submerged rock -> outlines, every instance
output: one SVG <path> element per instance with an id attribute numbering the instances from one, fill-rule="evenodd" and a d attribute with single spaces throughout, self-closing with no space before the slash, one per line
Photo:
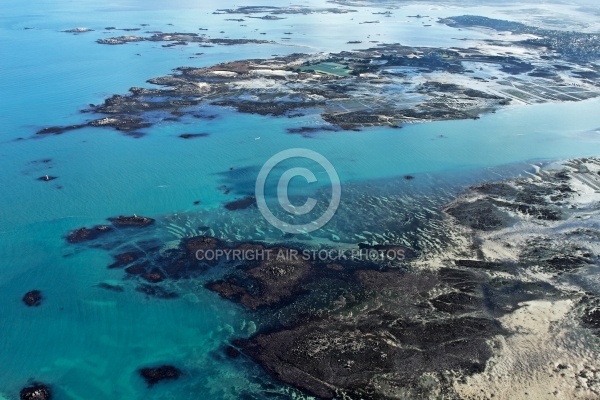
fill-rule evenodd
<path id="1" fill-rule="evenodd" d="M 230 358 L 236 358 L 240 356 L 241 352 L 234 347 L 232 346 L 227 346 L 225 350 L 225 354 Z"/>
<path id="2" fill-rule="evenodd" d="M 109 269 L 117 268 L 121 268 L 126 266 L 136 261 L 143 256 L 143 253 L 137 252 L 128 252 L 119 254 L 113 256 L 115 262 L 108 266 Z"/>
<path id="3" fill-rule="evenodd" d="M 177 293 L 169 291 L 159 286 L 146 284 L 142 284 L 136 287 L 136 291 L 143 293 L 150 297 L 153 297 L 161 299 L 174 299 L 180 297 Z"/>
<path id="4" fill-rule="evenodd" d="M 33 290 L 28 292 L 27 292 L 22 299 L 24 303 L 28 306 L 32 307 L 33 306 L 40 306 L 43 298 L 40 290 Z"/>
<path id="5" fill-rule="evenodd" d="M 234 276 L 230 276 L 224 280 L 208 283 L 207 288 L 217 293 L 222 297 L 238 301 L 249 309 L 255 309 L 266 306 L 272 306 L 288 299 L 302 291 L 302 282 L 311 272 L 311 265 L 305 260 L 292 257 L 277 257 L 276 254 L 289 254 L 289 249 L 281 247 L 269 249 L 272 256 L 259 261 L 257 265 L 247 269 L 244 273 L 244 280 Z"/>
<path id="6" fill-rule="evenodd" d="M 57 179 L 58 177 L 53 176 L 49 175 L 45 175 L 38 178 L 37 179 L 37 180 L 42 181 L 51 181 Z"/>
<path id="7" fill-rule="evenodd" d="M 141 275 L 145 273 L 146 273 L 147 267 L 146 269 L 146 264 L 135 264 L 125 268 L 125 272 L 131 275 Z"/>
<path id="8" fill-rule="evenodd" d="M 178 136 L 181 138 L 186 139 L 200 138 L 203 137 L 207 137 L 210 135 L 207 133 L 185 133 Z"/>
<path id="9" fill-rule="evenodd" d="M 81 124 L 77 124 L 79 125 L 61 126 L 56 126 L 43 128 L 36 133 L 39 135 L 52 135 L 50 134 L 57 135 L 72 130 L 76 130 L 85 127 L 85 125 Z"/>
<path id="10" fill-rule="evenodd" d="M 246 209 L 256 204 L 256 198 L 252 196 L 248 196 L 241 199 L 236 200 L 228 203 L 226 203 L 224 207 L 228 210 L 232 211 Z"/>
<path id="11" fill-rule="evenodd" d="M 52 400 L 52 395 L 51 391 L 49 387 L 43 384 L 39 383 L 34 383 L 33 385 L 23 388 L 20 392 L 20 400 Z"/>
<path id="12" fill-rule="evenodd" d="M 315 127 L 305 126 L 298 128 L 287 128 L 287 132 L 291 134 L 299 134 L 304 137 L 311 138 L 315 133 L 322 132 L 336 132 L 341 129 L 333 126 L 317 126 Z"/>
<path id="13" fill-rule="evenodd" d="M 96 285 L 96 286 L 103 289 L 115 292 L 124 292 L 124 290 L 123 286 L 111 284 L 104 282 L 102 282 Z"/>
<path id="14" fill-rule="evenodd" d="M 142 274 L 142 278 L 149 282 L 154 283 L 158 283 L 164 280 L 165 279 L 165 275 L 158 269 L 156 268 L 154 269 L 148 273 Z"/>
<path id="15" fill-rule="evenodd" d="M 214 250 L 223 245 L 220 241 L 214 237 L 202 235 L 203 236 L 199 236 L 188 238 L 183 240 L 183 247 L 189 257 L 195 260 L 197 259 L 198 253 L 200 251 Z M 203 230 L 208 230 L 208 227 L 201 227 L 206 229 L 200 229 Z"/>
<path id="16" fill-rule="evenodd" d="M 79 243 L 96 239 L 100 236 L 109 232 L 113 229 L 109 226 L 103 225 L 99 225 L 89 229 L 84 227 L 73 231 L 68 234 L 67 239 L 68 243 Z"/>
<path id="17" fill-rule="evenodd" d="M 144 378 L 149 388 L 156 384 L 162 381 L 169 380 L 177 380 L 182 373 L 179 369 L 171 365 L 163 365 L 163 366 L 151 368 L 150 367 L 142 368 L 139 371 L 140 375 Z"/>

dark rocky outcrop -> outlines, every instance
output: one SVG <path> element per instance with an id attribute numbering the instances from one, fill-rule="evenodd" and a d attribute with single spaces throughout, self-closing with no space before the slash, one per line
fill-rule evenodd
<path id="1" fill-rule="evenodd" d="M 500 210 L 488 199 L 479 199 L 471 202 L 462 202 L 448 207 L 445 211 L 457 219 L 462 224 L 478 230 L 487 231 L 495 230 L 509 226 L 511 222 L 510 217 L 504 212 Z"/>
<path id="2" fill-rule="evenodd" d="M 153 124 L 146 121 L 141 117 L 137 117 L 118 115 L 113 116 L 91 121 L 87 124 L 90 126 L 97 127 L 111 127 L 119 131 L 130 132 L 149 127 Z"/>
<path id="3" fill-rule="evenodd" d="M 463 267 L 471 269 L 498 270 L 505 270 L 508 266 L 502 263 L 477 260 L 464 259 L 454 260 L 455 265 L 459 267 Z"/>
<path id="4" fill-rule="evenodd" d="M 224 207 L 228 210 L 232 211 L 246 209 L 256 204 L 256 198 L 252 196 L 245 196 L 247 197 L 226 203 Z"/>
<path id="5" fill-rule="evenodd" d="M 203 252 L 209 250 L 214 250 L 224 245 L 219 240 L 213 237 L 209 236 L 197 236 L 193 237 L 184 239 L 182 245 L 187 255 L 192 259 L 197 260 L 200 254 L 197 252 Z"/>
<path id="6" fill-rule="evenodd" d="M 38 178 L 37 179 L 37 180 L 42 181 L 46 181 L 46 182 L 54 180 L 58 178 L 59 177 L 49 175 L 45 175 Z"/>
<path id="7" fill-rule="evenodd" d="M 135 264 L 125 268 L 125 272 L 131 275 L 141 275 L 145 273 L 146 273 L 147 269 L 148 269 L 148 265 L 144 263 L 140 263 L 142 264 Z"/>
<path id="8" fill-rule="evenodd" d="M 210 283 L 206 286 L 223 297 L 238 301 L 249 309 L 256 309 L 260 307 L 275 305 L 301 292 L 303 280 L 308 277 L 312 269 L 310 264 L 302 259 L 294 259 L 290 257 L 277 257 L 276 254 L 286 254 L 290 249 L 282 248 L 271 248 L 271 256 L 259 261 L 256 265 L 250 264 L 243 272 L 243 278 L 233 275 L 223 280 Z"/>
<path id="9" fill-rule="evenodd" d="M 180 134 L 179 137 L 185 139 L 189 139 L 198 138 L 207 137 L 210 135 L 207 133 L 183 133 L 185 134 Z"/>
<path id="10" fill-rule="evenodd" d="M 211 103 L 214 105 L 230 107 L 235 108 L 238 112 L 252 114 L 276 116 L 284 116 L 291 112 L 301 108 L 305 108 L 323 106 L 325 103 L 313 102 L 309 103 L 305 102 L 257 102 L 233 100 L 222 100 Z"/>
<path id="11" fill-rule="evenodd" d="M 239 350 L 232 346 L 227 346 L 225 350 L 225 354 L 230 358 L 238 358 L 240 355 L 241 354 Z"/>
<path id="12" fill-rule="evenodd" d="M 22 299 L 25 304 L 30 307 L 34 306 L 38 306 L 41 305 L 42 299 L 43 299 L 41 290 L 33 290 L 28 292 L 24 295 Z"/>
<path id="13" fill-rule="evenodd" d="M 583 305 L 581 320 L 584 326 L 593 330 L 596 335 L 600 336 L 600 299 L 594 296 L 586 295 L 580 301 L 580 305 Z"/>
<path id="14" fill-rule="evenodd" d="M 110 127 L 122 132 L 131 133 L 150 126 L 152 124 L 139 117 L 125 115 L 121 115 L 118 111 L 109 117 L 93 120 L 83 124 L 77 124 L 65 126 L 55 126 L 43 128 L 37 131 L 36 135 L 58 135 L 69 131 L 78 130 L 89 126 L 94 127 Z M 118 101 L 118 99 L 124 99 L 123 96 L 118 96 L 115 100 L 114 96 L 111 98 L 106 100 L 106 102 L 120 107 L 120 111 L 124 111 L 126 104 L 123 104 L 124 100 Z"/>
<path id="15" fill-rule="evenodd" d="M 431 304 L 438 310 L 452 314 L 463 313 L 471 311 L 475 311 L 482 306 L 478 304 L 479 300 L 478 298 L 468 294 L 460 292 L 453 292 L 441 295 L 431 300 Z"/>
<path id="16" fill-rule="evenodd" d="M 182 373 L 177 367 L 170 365 L 165 365 L 157 367 L 151 367 L 141 368 L 139 371 L 140 375 L 144 378 L 149 388 L 156 384 L 163 381 L 170 380 L 176 380 L 180 377 Z"/>
<path id="17" fill-rule="evenodd" d="M 141 275 L 143 279 L 151 283 L 158 283 L 164 280 L 165 276 L 163 272 L 157 268 L 154 268 L 149 272 Z"/>
<path id="18" fill-rule="evenodd" d="M 20 392 L 20 400 L 49 400 L 53 399 L 51 389 L 47 385 L 40 383 L 35 383 L 30 386 L 23 388 Z"/>
<path id="19" fill-rule="evenodd" d="M 61 134 L 68 131 L 80 129 L 86 126 L 84 125 L 86 124 L 76 124 L 78 125 L 62 126 L 56 126 L 43 128 L 38 131 L 37 132 L 38 135 L 56 135 Z"/>
<path id="20" fill-rule="evenodd" d="M 141 284 L 136 287 L 136 291 L 140 292 L 148 296 L 148 297 L 152 297 L 160 299 L 175 299 L 179 297 L 177 293 L 170 291 L 160 286 L 153 285 L 147 284 Z"/>
<path id="21" fill-rule="evenodd" d="M 529 268 L 536 267 L 552 272 L 559 272 L 572 271 L 576 269 L 589 266 L 594 264 L 593 255 L 587 249 L 577 246 L 569 245 L 568 243 L 558 244 L 546 241 L 542 239 L 538 240 L 529 240 L 527 247 L 521 253 L 519 257 L 519 261 L 522 266 Z"/>
<path id="22" fill-rule="evenodd" d="M 492 352 L 485 339 L 503 331 L 499 324 L 489 319 L 468 317 L 429 321 L 398 320 L 397 316 L 384 313 L 372 313 L 349 323 L 338 319 L 313 322 L 292 328 L 257 335 L 247 340 L 236 341 L 246 354 L 257 360 L 269 373 L 278 379 L 303 389 L 321 398 L 336 398 L 343 393 L 351 398 L 385 399 L 392 398 L 392 393 L 403 394 L 408 398 L 421 398 L 428 391 L 420 384 L 420 377 L 425 373 L 433 373 L 451 370 L 466 375 L 482 372 Z M 381 375 L 385 370 L 390 373 Z"/>
<path id="23" fill-rule="evenodd" d="M 92 228 L 85 228 L 85 227 L 77 229 L 69 233 L 66 240 L 70 243 L 79 243 L 94 240 L 100 236 L 112 231 L 112 228 L 109 226 L 103 225 L 99 225 Z"/>
<path id="24" fill-rule="evenodd" d="M 115 255 L 113 257 L 115 261 L 107 267 L 110 269 L 117 268 L 122 268 L 136 261 L 142 257 L 144 253 L 133 251 L 127 252 Z"/>
<path id="25" fill-rule="evenodd" d="M 119 227 L 144 227 L 150 225 L 154 223 L 154 219 L 135 215 L 131 216 L 121 216 L 114 218 L 110 218 L 108 219 L 114 226 Z"/>
<path id="26" fill-rule="evenodd" d="M 309 138 L 313 137 L 316 133 L 323 132 L 336 132 L 341 129 L 333 126 L 318 126 L 316 127 L 306 126 L 298 128 L 287 128 L 287 132 L 291 134 L 299 134 L 304 137 Z"/>

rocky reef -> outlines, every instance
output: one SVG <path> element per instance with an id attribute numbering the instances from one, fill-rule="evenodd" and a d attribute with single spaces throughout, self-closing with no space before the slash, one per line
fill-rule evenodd
<path id="1" fill-rule="evenodd" d="M 143 253 L 138 251 L 132 251 L 130 252 L 121 253 L 113 256 L 115 262 L 108 266 L 108 268 L 122 268 L 130 264 L 143 257 Z"/>
<path id="2" fill-rule="evenodd" d="M 154 223 L 154 219 L 142 216 L 138 216 L 134 214 L 133 216 L 120 216 L 107 219 L 116 227 L 144 227 L 150 225 Z"/>
<path id="3" fill-rule="evenodd" d="M 491 359 L 501 363 L 506 351 L 497 345 L 499 338 L 520 337 L 509 321 L 539 304 L 552 304 L 565 296 L 572 298 L 556 333 L 540 331 L 541 340 L 552 344 L 544 348 L 550 362 L 535 367 L 555 369 L 561 359 L 577 360 L 566 343 L 554 346 L 564 333 L 573 330 L 599 332 L 598 299 L 572 290 L 563 279 L 573 280 L 591 266 L 598 266 L 599 245 L 591 237 L 595 231 L 577 232 L 561 228 L 592 212 L 597 222 L 600 184 L 600 160 L 586 159 L 566 163 L 561 169 L 540 171 L 533 177 L 476 186 L 446 208 L 450 219 L 473 230 L 463 254 L 471 254 L 471 258 L 407 262 L 399 269 L 382 269 L 364 264 L 351 267 L 343 261 L 334 269 L 321 266 L 321 270 L 344 271 L 336 276 L 337 283 L 328 287 L 341 287 L 339 280 L 347 280 L 355 290 L 324 303 L 318 288 L 291 263 L 290 280 L 284 279 L 276 286 L 288 289 L 288 298 L 271 298 L 269 284 L 260 281 L 268 264 L 259 263 L 222 281 L 207 285 L 210 289 L 250 309 L 267 306 L 279 322 L 250 338 L 234 341 L 235 346 L 258 362 L 273 376 L 321 398 L 468 398 L 474 384 L 489 396 L 499 391 L 485 387 L 490 384 Z M 552 385 L 564 385 L 557 393 L 578 393 L 591 396 L 600 395 L 600 388 L 592 383 L 571 383 L 566 379 Z M 593 361 L 587 358 L 578 376 L 595 376 Z M 504 379 L 514 379 L 532 371 L 504 370 Z M 516 345 L 511 351 L 528 361 L 527 349 Z M 319 313 L 308 305 L 312 296 L 321 298 Z M 258 304 L 244 285 L 248 285 L 260 299 L 271 299 L 268 304 Z M 487 220 L 490 213 L 501 215 L 501 223 Z M 303 290 L 290 298 L 289 284 Z M 528 389 L 535 393 L 548 388 L 542 385 Z M 578 318 L 579 324 L 574 328 L 569 316 Z M 320 275 L 319 282 L 324 279 L 320 272 L 305 272 Z M 595 344 L 590 344 L 596 353 L 600 350 Z M 458 212 L 469 204 L 469 211 Z M 555 277 L 549 284 L 548 273 Z M 527 390 L 517 385 L 515 391 Z M 302 314 L 287 315 L 300 310 Z M 550 219 L 546 210 L 552 210 Z"/>
<path id="4" fill-rule="evenodd" d="M 43 384 L 39 383 L 35 383 L 30 386 L 23 388 L 20 392 L 20 400 L 52 400 L 52 393 L 49 387 Z"/>
<path id="5" fill-rule="evenodd" d="M 243 308 L 260 326 L 253 334 L 224 342 L 222 349 L 233 363 L 243 354 L 256 362 L 273 378 L 320 398 L 396 399 L 401 398 L 469 398 L 474 390 L 486 398 L 508 389 L 507 400 L 527 391 L 543 399 L 549 390 L 569 397 L 574 393 L 591 398 L 600 395 L 600 386 L 593 382 L 599 370 L 600 290 L 588 281 L 599 266 L 600 159 L 588 158 L 540 168 L 521 178 L 475 185 L 444 207 L 442 217 L 450 236 L 442 251 L 432 254 L 391 241 L 321 245 L 228 240 L 207 235 L 189 235 L 166 247 L 141 236 L 133 248 L 129 238 L 118 236 L 118 229 L 109 234 L 101 247 L 114 252 L 112 268 L 124 268 L 123 279 L 134 282 L 136 292 L 161 301 L 185 295 L 187 283 L 206 288 Z M 182 372 L 170 366 L 144 369 L 147 385 L 178 378 Z M 116 288 L 98 285 L 108 291 Z M 583 354 L 573 349 L 586 348 Z"/>
<path id="6" fill-rule="evenodd" d="M 69 233 L 66 238 L 69 243 L 79 243 L 93 240 L 111 231 L 113 229 L 109 226 L 105 225 L 98 225 L 91 228 L 87 228 L 83 227 L 75 230 Z"/>
<path id="7" fill-rule="evenodd" d="M 38 178 L 37 179 L 37 180 L 47 182 L 57 179 L 59 178 L 54 176 L 49 175 L 45 175 Z"/>
<path id="8" fill-rule="evenodd" d="M 149 388 L 160 382 L 165 381 L 172 380 L 176 380 L 180 377 L 182 373 L 179 369 L 174 366 L 170 365 L 165 365 L 157 367 L 149 367 L 141 368 L 139 371 L 140 374 L 146 382 Z"/>
<path id="9" fill-rule="evenodd" d="M 183 133 L 185 134 L 180 134 L 179 137 L 183 139 L 191 139 L 198 138 L 207 137 L 210 135 L 207 133 Z"/>
<path id="10" fill-rule="evenodd" d="M 111 232 L 116 228 L 142 228 L 154 224 L 154 219 L 148 217 L 138 216 L 134 214 L 133 216 L 121 216 L 108 218 L 112 225 L 97 225 L 91 228 L 84 227 L 71 231 L 66 238 L 69 243 L 78 243 L 92 241 Z M 111 267 L 115 268 L 126 265 L 129 259 L 135 257 L 135 253 L 131 252 L 114 257 L 116 262 Z"/>
<path id="11" fill-rule="evenodd" d="M 246 196 L 246 197 L 226 203 L 224 207 L 228 210 L 233 211 L 246 209 L 256 204 L 256 198 L 253 196 Z"/>
<path id="12" fill-rule="evenodd" d="M 303 281 L 307 279 L 311 273 L 311 264 L 305 260 L 295 259 L 287 255 L 295 249 L 277 247 L 268 249 L 271 255 L 261 260 L 257 261 L 256 265 L 250 265 L 239 275 L 232 275 L 223 280 L 210 283 L 207 288 L 226 298 L 238 301 L 245 306 L 250 309 L 273 305 L 286 300 L 304 290 L 302 286 Z M 254 245 L 253 250 L 263 252 L 268 248 L 261 245 Z M 250 244 L 242 244 L 243 250 L 250 250 Z M 276 257 L 275 254 L 282 254 Z"/>
<path id="13" fill-rule="evenodd" d="M 24 295 L 22 299 L 25 304 L 30 307 L 35 306 L 40 306 L 43 298 L 40 290 L 33 290 L 28 292 Z"/>

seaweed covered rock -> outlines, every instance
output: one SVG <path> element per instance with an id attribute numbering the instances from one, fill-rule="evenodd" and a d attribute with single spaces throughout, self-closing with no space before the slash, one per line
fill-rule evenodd
<path id="1" fill-rule="evenodd" d="M 350 398 L 391 399 L 393 393 L 411 398 L 420 398 L 426 388 L 421 386 L 421 377 L 425 374 L 434 374 L 449 370 L 461 375 L 469 375 L 483 371 L 486 363 L 493 353 L 486 340 L 502 331 L 500 325 L 493 320 L 472 317 L 441 319 L 432 321 L 417 321 L 399 320 L 396 316 L 383 313 L 376 313 L 369 315 L 363 315 L 355 320 L 345 321 L 341 319 L 324 320 L 258 335 L 249 339 L 236 341 L 245 353 L 255 359 L 273 376 L 321 398 L 338 398 L 342 393 Z"/>
<path id="2" fill-rule="evenodd" d="M 290 254 L 289 249 L 281 247 L 269 249 L 271 255 L 244 270 L 241 276 L 230 276 L 223 280 L 210 283 L 206 286 L 211 290 L 216 292 L 223 297 L 238 301 L 249 309 L 255 309 L 265 306 L 272 306 L 293 296 L 303 290 L 301 285 L 304 279 L 308 277 L 312 269 L 310 263 L 300 258 L 288 257 L 277 257 L 273 254 Z"/>
<path id="3" fill-rule="evenodd" d="M 113 229 L 109 226 L 103 225 L 99 225 L 91 228 L 80 228 L 70 232 L 67 236 L 67 241 L 70 243 L 79 243 L 93 240 L 111 231 Z"/>
<path id="4" fill-rule="evenodd" d="M 35 306 L 40 306 L 43 298 L 40 290 L 33 290 L 28 292 L 24 295 L 22 299 L 25 304 L 30 307 Z"/>
<path id="5" fill-rule="evenodd" d="M 177 367 L 170 365 L 165 365 L 157 367 L 150 367 L 142 368 L 138 371 L 147 384 L 149 388 L 160 382 L 170 380 L 177 380 L 182 373 Z"/>
<path id="6" fill-rule="evenodd" d="M 114 262 L 107 267 L 110 269 L 117 268 L 121 268 L 126 266 L 136 261 L 143 256 L 143 253 L 134 251 L 130 251 L 132 252 L 127 252 L 118 254 L 113 256 Z"/>
<path id="7" fill-rule="evenodd" d="M 150 225 L 154 223 L 154 219 L 146 217 L 138 216 L 134 214 L 133 216 L 121 216 L 114 218 L 109 218 L 109 220 L 114 226 L 119 227 L 144 227 Z"/>
<path id="8" fill-rule="evenodd" d="M 20 392 L 20 400 L 52 400 L 52 393 L 49 387 L 41 383 L 34 383 L 33 385 L 23 388 Z"/>
<path id="9" fill-rule="evenodd" d="M 488 199 L 479 199 L 469 202 L 459 202 L 448 207 L 445 211 L 457 219 L 462 224 L 478 230 L 487 231 L 495 230 L 506 227 L 510 225 L 510 217 L 505 213 L 500 210 Z"/>
<path id="10" fill-rule="evenodd" d="M 246 196 L 246 197 L 226 203 L 224 207 L 228 210 L 230 211 L 241 210 L 246 209 L 256 204 L 256 198 L 252 196 Z"/>

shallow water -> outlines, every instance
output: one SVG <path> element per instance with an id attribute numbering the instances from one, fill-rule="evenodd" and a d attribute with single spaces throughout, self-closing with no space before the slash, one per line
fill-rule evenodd
<path id="1" fill-rule="evenodd" d="M 231 338 L 250 334 L 248 316 L 239 308 L 192 282 L 179 289 L 188 294 L 175 300 L 148 299 L 134 290 L 132 282 L 122 281 L 122 271 L 105 269 L 112 260 L 107 252 L 67 244 L 63 237 L 72 229 L 104 222 L 107 217 L 135 213 L 157 218 L 161 224 L 151 233 L 167 244 L 194 232 L 194 226 L 207 225 L 224 237 L 246 231 L 244 239 L 261 237 L 252 227 L 266 225 L 252 209 L 235 214 L 222 210 L 223 203 L 252 192 L 257 169 L 276 152 L 298 146 L 318 151 L 332 161 L 342 181 L 343 209 L 324 233 L 314 235 L 314 241 L 327 241 L 333 233 L 351 242 L 353 235 L 368 230 L 375 235 L 393 233 L 398 240 L 412 240 L 404 235 L 411 225 L 391 227 L 372 216 L 391 222 L 415 213 L 420 221 L 434 221 L 438 207 L 462 189 L 481 180 L 523 174 L 532 163 L 600 153 L 598 100 L 569 104 L 549 104 L 506 109 L 476 121 L 439 122 L 396 129 L 376 128 L 356 132 L 318 133 L 312 139 L 286 133 L 286 129 L 320 122 L 315 114 L 295 119 L 242 115 L 228 109 L 209 107 L 204 112 L 218 117 L 211 120 L 186 120 L 153 126 L 146 137 L 134 139 L 109 130 L 89 128 L 45 138 L 31 138 L 39 127 L 78 123 L 88 118 L 77 111 L 114 93 L 125 93 L 130 86 L 144 86 L 147 78 L 163 75 L 182 65 L 202 66 L 231 60 L 300 52 L 336 51 L 355 48 L 348 40 L 398 41 L 408 45 L 467 46 L 472 42 L 453 40 L 459 33 L 444 25 L 414 28 L 422 22 L 405 17 L 419 13 L 438 17 L 489 10 L 413 6 L 397 9 L 391 18 L 371 14 L 375 9 L 361 7 L 357 13 L 338 15 L 290 15 L 279 21 L 246 20 L 247 28 L 223 19 L 241 16 L 212 16 L 216 8 L 234 7 L 226 2 L 176 2 L 166 10 L 160 3 L 131 1 L 111 6 L 99 1 L 71 2 L 42 1 L 32 11 L 20 1 L 5 1 L 0 26 L 5 50 L 0 65 L 0 205 L 0 321 L 4 324 L 0 341 L 0 357 L 5 365 L 0 376 L 0 396 L 13 397 L 30 378 L 52 383 L 57 399 L 180 398 L 190 393 L 203 393 L 206 399 L 238 398 L 242 392 L 261 393 L 269 379 L 249 362 L 225 360 L 220 348 Z M 144 22 L 151 25 L 144 29 L 168 31 L 194 31 L 205 26 L 212 37 L 273 39 L 279 44 L 166 49 L 152 43 L 106 46 L 95 44 L 97 38 L 125 34 L 119 31 L 104 33 L 103 26 L 134 27 Z M 179 383 L 148 389 L 134 371 L 141 366 L 163 362 L 174 362 L 187 372 Z M 24 308 L 21 295 L 34 288 L 43 290 L 45 302 L 38 308 Z M 116 293 L 95 287 L 100 281 L 124 285 L 124 292 Z M 91 27 L 96 31 L 77 35 L 58 31 L 79 26 Z M 185 140 L 176 137 L 184 132 L 207 132 L 209 137 Z M 459 36 L 473 39 L 487 37 L 487 33 L 462 31 Z M 393 212 L 381 213 L 382 198 L 391 199 Z M 290 45 L 279 40 L 287 30 L 294 32 Z M 59 177 L 50 183 L 35 180 L 45 174 Z M 277 240 L 279 232 L 264 230 L 267 240 Z M 408 173 L 416 177 L 411 182 L 400 178 Z M 228 195 L 218 188 L 224 184 L 232 191 Z M 380 24 L 357 24 L 379 18 Z M 359 211 L 365 214 L 363 221 L 354 217 Z M 190 60 L 197 51 L 205 54 Z M 326 3 L 310 1 L 325 8 Z M 281 4 L 273 0 L 261 4 Z"/>

